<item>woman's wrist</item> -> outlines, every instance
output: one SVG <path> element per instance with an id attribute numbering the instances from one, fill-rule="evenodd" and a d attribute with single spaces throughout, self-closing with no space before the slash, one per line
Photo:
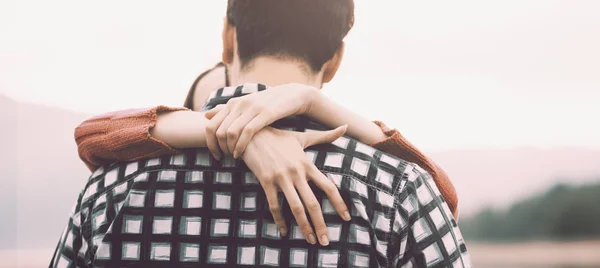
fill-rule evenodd
<path id="1" fill-rule="evenodd" d="M 306 109 L 301 114 L 310 118 L 314 119 L 318 119 L 322 113 L 326 104 L 328 100 L 326 96 L 317 89 L 312 88 L 307 90 L 306 91 L 305 99 L 307 100 Z"/>
<path id="2" fill-rule="evenodd" d="M 154 128 L 150 129 L 150 135 L 157 139 L 166 143 L 175 148 L 189 148 L 206 147 L 206 135 L 205 128 L 208 121 L 205 117 L 203 113 L 191 111 L 176 111 L 172 112 L 162 113 L 158 115 L 156 124 Z"/>

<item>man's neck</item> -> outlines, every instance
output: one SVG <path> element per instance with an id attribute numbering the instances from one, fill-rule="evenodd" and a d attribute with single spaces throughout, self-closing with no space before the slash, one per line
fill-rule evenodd
<path id="1" fill-rule="evenodd" d="M 291 83 L 298 83 L 320 88 L 322 87 L 320 75 L 312 75 L 308 66 L 303 66 L 301 63 L 293 61 L 286 61 L 264 57 L 254 60 L 251 64 L 248 69 L 242 71 L 237 75 L 237 79 L 232 80 L 232 85 L 239 85 L 247 83 L 258 83 L 270 86 L 276 86 Z"/>

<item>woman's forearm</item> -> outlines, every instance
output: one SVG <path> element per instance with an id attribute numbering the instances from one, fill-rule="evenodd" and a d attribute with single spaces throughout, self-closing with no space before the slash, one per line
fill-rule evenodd
<path id="1" fill-rule="evenodd" d="M 385 140 L 387 137 L 379 126 L 367 119 L 336 103 L 320 92 L 316 92 L 311 101 L 311 105 L 305 115 L 327 127 L 334 128 L 342 125 L 347 124 L 348 128 L 346 134 L 366 144 L 373 144 Z"/>
<path id="2" fill-rule="evenodd" d="M 204 113 L 191 111 L 173 111 L 159 114 L 154 128 L 150 129 L 150 134 L 155 138 L 166 143 L 175 148 L 192 148 L 207 147 L 206 140 L 206 133 L 205 129 L 209 120 L 205 118 Z"/>

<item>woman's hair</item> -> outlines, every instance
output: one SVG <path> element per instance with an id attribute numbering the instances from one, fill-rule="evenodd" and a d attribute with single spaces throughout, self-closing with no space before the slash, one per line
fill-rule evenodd
<path id="1" fill-rule="evenodd" d="M 184 103 L 184 107 L 193 110 L 194 104 L 194 97 L 196 88 L 199 82 L 208 74 L 218 68 L 224 67 L 225 71 L 225 86 L 229 86 L 229 79 L 227 67 L 223 62 L 220 62 L 217 64 L 212 68 L 205 71 L 198 76 L 193 83 L 188 93 Z"/>

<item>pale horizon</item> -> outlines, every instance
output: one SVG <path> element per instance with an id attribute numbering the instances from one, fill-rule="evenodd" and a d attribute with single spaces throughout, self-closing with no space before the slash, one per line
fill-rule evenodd
<path id="1" fill-rule="evenodd" d="M 356 0 L 356 25 L 347 38 L 346 56 L 339 74 L 324 92 L 343 105 L 369 118 L 381 120 L 398 129 L 410 140 L 425 151 L 458 149 L 535 147 L 540 148 L 580 147 L 600 149 L 600 127 L 592 123 L 600 111 L 600 20 L 596 13 L 600 8 L 600 1 L 515 1 L 491 2 L 471 1 L 426 3 Z M 220 55 L 220 34 L 226 2 L 186 1 L 167 4 L 159 2 L 131 1 L 84 2 L 76 1 L 7 0 L 0 3 L 0 93 L 21 102 L 36 103 L 89 114 L 94 114 L 123 109 L 159 105 L 180 106 L 195 76 L 218 62 Z"/>

